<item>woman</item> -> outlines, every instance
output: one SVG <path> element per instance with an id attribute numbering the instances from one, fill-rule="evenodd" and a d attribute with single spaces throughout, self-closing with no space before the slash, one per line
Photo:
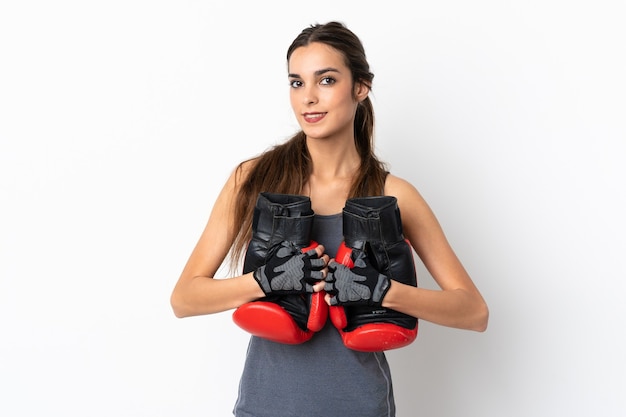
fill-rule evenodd
<path id="1" fill-rule="evenodd" d="M 416 189 L 409 182 L 386 171 L 385 166 L 374 154 L 373 140 L 374 114 L 369 95 L 373 78 L 360 40 L 340 22 L 330 22 L 305 28 L 289 47 L 287 54 L 291 106 L 302 130 L 287 141 L 239 165 L 233 172 L 217 198 L 207 224 L 172 293 L 171 302 L 176 317 L 204 315 L 238 308 L 268 296 L 271 291 L 262 285 L 273 277 L 260 268 L 228 279 L 211 279 L 230 253 L 233 266 L 241 259 L 253 235 L 254 201 L 263 192 L 305 196 L 309 199 L 314 216 L 311 239 L 320 244 L 304 254 L 292 254 L 311 261 L 303 269 L 308 279 L 301 292 L 326 293 L 325 302 L 334 305 L 360 304 L 342 296 L 338 282 L 347 274 L 345 266 L 333 260 L 342 242 L 342 211 L 351 198 L 385 195 L 393 198 L 402 217 L 401 224 L 404 235 L 441 289 L 429 290 L 384 277 L 384 289 L 376 303 L 381 308 L 445 326 L 482 332 L 487 328 L 488 310 L 484 300 L 449 244 L 434 214 Z M 330 321 L 303 343 L 292 344 L 280 343 L 255 336 L 251 337 L 234 414 L 239 417 L 321 416 L 364 417 L 395 416 L 395 409 L 390 372 L 383 350 L 368 352 L 347 348 L 339 331 Z"/>

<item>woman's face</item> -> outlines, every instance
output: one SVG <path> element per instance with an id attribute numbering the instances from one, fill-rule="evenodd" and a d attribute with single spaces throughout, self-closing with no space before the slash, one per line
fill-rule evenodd
<path id="1" fill-rule="evenodd" d="M 363 100 L 367 95 L 367 90 L 362 84 L 357 84 L 357 98 L 353 93 L 353 84 L 350 69 L 345 65 L 343 55 L 333 48 L 322 43 L 315 42 L 306 46 L 297 48 L 292 54 L 289 60 L 288 65 L 290 88 L 290 102 L 298 123 L 309 139 L 333 138 L 347 135 L 352 139 L 354 134 L 353 123 L 358 102 Z"/>

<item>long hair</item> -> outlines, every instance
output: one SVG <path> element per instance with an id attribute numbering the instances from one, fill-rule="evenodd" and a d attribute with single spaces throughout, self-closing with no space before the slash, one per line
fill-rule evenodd
<path id="1" fill-rule="evenodd" d="M 252 233 L 252 215 L 258 194 L 265 191 L 275 193 L 300 194 L 311 173 L 311 161 L 306 142 L 306 137 L 303 131 L 299 131 L 285 142 L 274 146 L 255 158 L 240 163 L 237 169 L 241 182 L 236 200 L 233 225 L 238 232 L 232 247 L 232 268 L 245 250 Z M 314 42 L 322 43 L 332 47 L 343 55 L 346 66 L 350 69 L 353 82 L 353 92 L 357 82 L 363 83 L 371 90 L 374 74 L 370 71 L 363 45 L 358 37 L 343 24 L 339 22 L 331 22 L 324 24 L 314 24 L 304 29 L 294 40 L 287 51 L 287 63 L 296 49 Z M 374 111 L 369 95 L 358 105 L 354 121 L 355 143 L 361 162 L 358 174 L 354 178 L 349 194 L 349 198 L 382 194 L 387 171 L 385 164 L 378 159 L 374 152 Z M 251 171 L 242 175 L 242 165 L 252 160 Z"/>

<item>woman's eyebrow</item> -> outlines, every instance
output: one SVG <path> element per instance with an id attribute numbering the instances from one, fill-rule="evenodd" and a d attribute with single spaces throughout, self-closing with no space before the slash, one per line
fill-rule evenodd
<path id="1" fill-rule="evenodd" d="M 315 76 L 319 76 L 324 74 L 328 72 L 335 72 L 339 73 L 340 71 L 337 69 L 332 67 L 328 67 L 315 71 L 314 74 Z M 300 78 L 302 77 L 298 74 L 294 73 L 290 73 L 289 75 L 288 73 L 288 77 L 293 78 Z"/>

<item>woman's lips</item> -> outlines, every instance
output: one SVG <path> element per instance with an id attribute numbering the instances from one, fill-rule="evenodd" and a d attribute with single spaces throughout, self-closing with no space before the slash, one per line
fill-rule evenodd
<path id="1" fill-rule="evenodd" d="M 314 123 L 318 122 L 325 117 L 326 113 L 304 113 L 303 116 L 304 120 L 309 123 Z"/>

